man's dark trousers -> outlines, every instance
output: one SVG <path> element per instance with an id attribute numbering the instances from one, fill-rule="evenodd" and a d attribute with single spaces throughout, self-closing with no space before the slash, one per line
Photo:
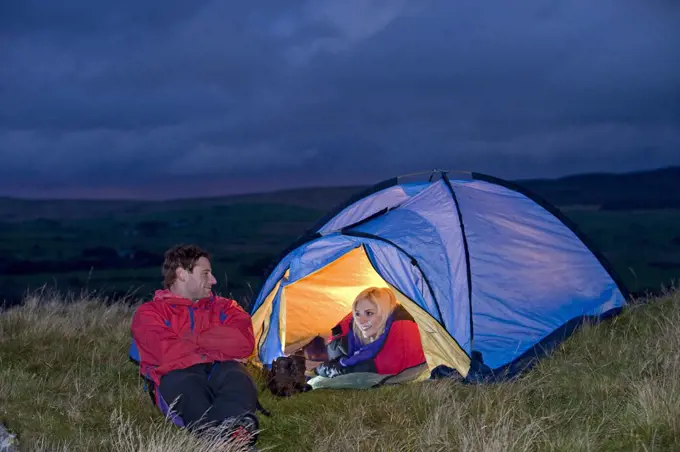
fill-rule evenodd
<path id="1" fill-rule="evenodd" d="M 161 377 L 159 389 L 161 394 L 171 409 L 181 417 L 185 425 L 191 430 L 205 426 L 216 425 L 230 418 L 235 418 L 247 413 L 255 414 L 257 407 L 257 388 L 252 378 L 243 364 L 236 361 L 226 361 L 222 362 L 199 364 L 183 369 L 174 370 Z M 180 398 L 175 402 L 176 397 Z"/>

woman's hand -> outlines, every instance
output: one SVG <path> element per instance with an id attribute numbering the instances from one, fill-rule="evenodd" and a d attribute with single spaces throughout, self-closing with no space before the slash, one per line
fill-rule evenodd
<path id="1" fill-rule="evenodd" d="M 329 378 L 333 378 L 338 376 L 347 373 L 347 369 L 339 363 L 339 360 L 338 359 L 325 362 L 316 367 L 315 371 L 317 375 Z"/>

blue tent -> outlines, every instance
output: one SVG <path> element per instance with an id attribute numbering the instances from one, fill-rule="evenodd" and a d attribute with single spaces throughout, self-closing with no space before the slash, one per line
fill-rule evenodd
<path id="1" fill-rule="evenodd" d="M 511 377 L 526 368 L 571 334 L 583 321 L 597 321 L 620 312 L 627 302 L 628 292 L 609 265 L 572 223 L 553 206 L 514 183 L 478 173 L 435 171 L 386 180 L 363 192 L 327 216 L 284 252 L 263 284 L 251 311 L 257 342 L 256 359 L 265 366 L 318 335 L 326 335 L 332 326 L 349 311 L 355 295 L 370 285 L 391 287 L 418 323 L 431 377 L 456 374 L 470 382 Z"/>

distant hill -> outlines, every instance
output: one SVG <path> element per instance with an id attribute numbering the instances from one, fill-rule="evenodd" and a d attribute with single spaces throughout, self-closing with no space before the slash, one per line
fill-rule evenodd
<path id="1" fill-rule="evenodd" d="M 165 212 L 180 209 L 194 209 L 239 203 L 270 204 L 285 204 L 315 209 L 326 212 L 367 187 L 363 186 L 345 186 L 291 189 L 269 192 L 207 198 L 160 201 L 108 200 L 34 200 L 0 197 L 0 221 L 19 221 L 39 219 L 86 218 L 131 214 Z M 629 210 L 671 208 L 680 208 L 680 166 L 619 174 L 613 173 L 595 173 L 575 175 L 554 179 L 528 179 L 514 181 L 560 207 L 573 206 L 591 206 L 604 210 Z"/>
<path id="2" fill-rule="evenodd" d="M 350 187 L 329 187 L 294 189 L 271 192 L 236 195 L 221 197 L 162 201 L 108 200 L 73 200 L 69 199 L 45 200 L 23 199 L 0 197 L 0 222 L 11 222 L 41 219 L 49 220 L 95 218 L 125 215 L 152 214 L 180 210 L 196 210 L 236 204 L 284 204 L 316 209 L 322 212 L 346 199 L 365 187 L 354 186 Z"/>
<path id="3" fill-rule="evenodd" d="M 596 205 L 602 210 L 632 210 L 649 209 L 680 208 L 680 166 L 660 169 L 619 174 L 607 173 L 593 173 L 569 176 L 556 179 L 541 179 L 521 180 L 516 182 L 543 197 L 553 204 L 560 206 L 583 205 Z"/>

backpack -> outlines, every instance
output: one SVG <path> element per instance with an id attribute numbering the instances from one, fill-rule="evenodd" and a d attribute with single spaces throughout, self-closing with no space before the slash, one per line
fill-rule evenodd
<path id="1" fill-rule="evenodd" d="M 275 359 L 267 376 L 267 386 L 274 396 L 288 397 L 297 393 L 306 392 L 313 388 L 306 382 L 305 371 L 305 357 L 300 355 L 292 355 L 287 357 L 280 357 Z"/>

